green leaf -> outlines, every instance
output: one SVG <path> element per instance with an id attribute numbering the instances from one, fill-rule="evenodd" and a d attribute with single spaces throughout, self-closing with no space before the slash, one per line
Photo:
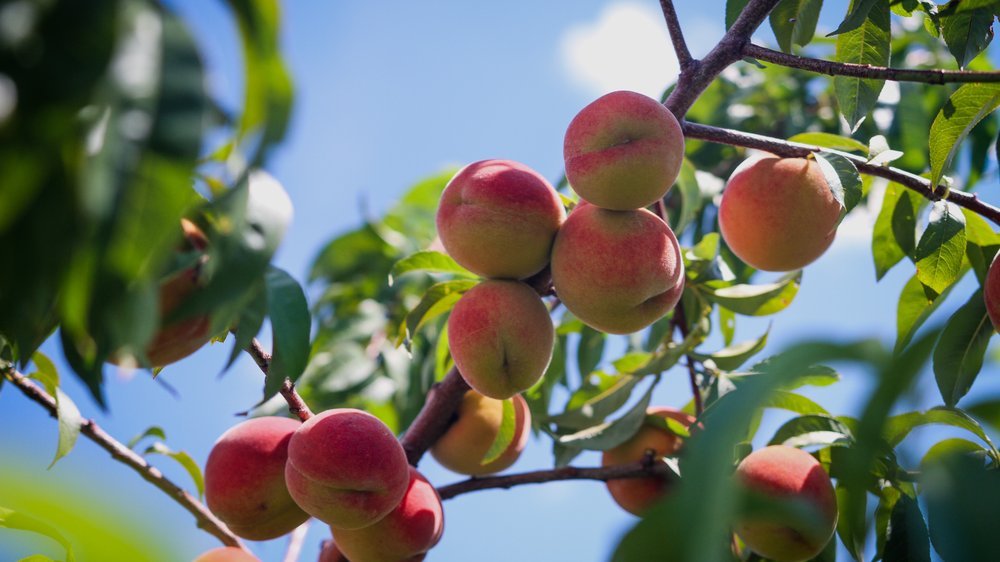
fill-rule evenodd
<path id="1" fill-rule="evenodd" d="M 605 422 L 558 438 L 558 444 L 578 449 L 605 451 L 623 443 L 635 435 L 644 421 L 655 384 L 647 390 L 642 399 L 634 405 L 621 417 L 611 422 Z"/>
<path id="2" fill-rule="evenodd" d="M 231 351 L 225 368 L 228 369 L 236 360 L 244 350 L 248 348 L 259 332 L 267 315 L 268 304 L 265 279 L 260 281 L 251 291 L 248 299 L 245 305 L 240 311 L 236 321 L 233 347 Z"/>
<path id="3" fill-rule="evenodd" d="M 139 442 L 148 437 L 155 437 L 161 440 L 166 440 L 166 436 L 164 430 L 158 426 L 151 426 L 128 441 L 127 446 L 130 449 L 135 449 L 135 447 Z"/>
<path id="4" fill-rule="evenodd" d="M 143 455 L 155 454 L 162 455 L 172 459 L 181 465 L 188 473 L 195 485 L 198 492 L 199 497 L 204 497 L 204 479 L 200 468 L 196 462 L 184 451 L 174 451 L 161 442 L 155 442 L 144 451 Z"/>
<path id="5" fill-rule="evenodd" d="M 998 9 L 998 0 L 958 0 L 958 2 L 950 2 L 943 7 L 941 11 L 947 13 L 953 8 L 955 12 L 960 13 L 975 10 L 981 8 L 989 8 Z"/>
<path id="6" fill-rule="evenodd" d="M 293 88 L 290 77 L 279 51 L 280 11 L 277 0 L 226 0 L 236 17 L 243 47 L 245 81 L 243 111 L 239 127 L 240 139 L 256 134 L 262 135 L 256 149 L 247 160 L 251 166 L 256 166 L 264 157 L 269 149 L 284 137 L 290 117 L 293 98 Z"/>
<path id="7" fill-rule="evenodd" d="M 915 274 L 904 286 L 899 297 L 897 309 L 897 338 L 894 350 L 896 354 L 901 352 L 909 343 L 916 333 L 926 320 L 944 301 L 954 285 L 950 286 L 940 295 L 929 294 Z"/>
<path id="8" fill-rule="evenodd" d="M 853 209 L 862 198 L 862 181 L 855 165 L 849 160 L 841 155 L 831 152 L 823 151 L 815 154 L 815 158 L 828 182 L 829 187 L 835 198 L 842 206 L 842 217 Z"/>
<path id="9" fill-rule="evenodd" d="M 868 153 L 868 148 L 865 144 L 850 137 L 823 132 L 807 132 L 797 134 L 787 139 L 789 142 L 793 142 L 838 150 L 860 152 L 866 156 Z"/>
<path id="10" fill-rule="evenodd" d="M 277 393 L 286 378 L 294 383 L 304 371 L 309 359 L 311 319 L 305 295 L 299 283 L 286 272 L 273 266 L 268 269 L 265 277 L 269 317 L 271 321 L 274 351 L 264 385 L 264 396 L 265 400 Z"/>
<path id="11" fill-rule="evenodd" d="M 1000 528 L 1000 512 L 995 508 L 1000 502 L 1000 472 L 985 467 L 982 459 L 961 455 L 955 455 L 942 458 L 924 468 L 921 480 L 921 495 L 926 509 L 929 532 L 932 544 L 940 560 L 953 561 L 991 561 L 1000 559 L 1000 544 L 996 539 L 996 530 Z"/>
<path id="12" fill-rule="evenodd" d="M 1000 105 L 1000 84 L 965 84 L 955 91 L 937 114 L 931 126 L 929 142 L 931 172 L 930 179 L 932 185 L 938 185 L 944 172 L 948 169 L 959 150 L 962 142 L 969 134 L 975 126 Z"/>
<path id="13" fill-rule="evenodd" d="M 775 445 L 782 444 L 790 446 L 802 447 L 819 444 L 829 444 L 839 440 L 853 441 L 852 431 L 842 422 L 827 415 L 803 415 L 790 420 L 780 427 L 767 445 Z"/>
<path id="14" fill-rule="evenodd" d="M 606 340 L 606 334 L 585 325 L 580 332 L 580 338 L 578 342 L 577 359 L 579 373 L 584 376 L 594 370 L 600 362 L 604 352 Z"/>
<path id="15" fill-rule="evenodd" d="M 721 286 L 712 282 L 706 284 L 703 294 L 706 299 L 739 314 L 750 316 L 763 316 L 776 313 L 784 309 L 791 303 L 798 291 L 802 275 L 802 271 L 795 271 L 787 274 L 774 283 L 759 285 L 742 284 L 730 286 Z"/>
<path id="16" fill-rule="evenodd" d="M 938 201 L 933 204 L 927 227 L 921 236 L 914 251 L 914 259 L 917 270 L 916 276 L 923 285 L 936 293 L 940 294 L 957 280 L 962 271 L 963 260 L 966 248 L 965 219 L 958 206 L 945 201 Z"/>
<path id="17" fill-rule="evenodd" d="M 942 397 L 946 405 L 953 406 L 968 392 L 982 368 L 983 360 L 990 338 L 994 334 L 994 329 L 987 313 L 982 291 L 978 290 L 971 298 L 950 317 L 934 350 L 933 363 L 936 380 Z"/>
<path id="18" fill-rule="evenodd" d="M 446 254 L 435 251 L 420 251 L 399 261 L 394 265 L 390 274 L 389 285 L 393 284 L 395 279 L 411 272 L 420 271 L 432 273 L 446 273 L 458 275 L 465 277 L 476 277 L 475 275 L 460 265 L 452 258 Z"/>
<path id="19" fill-rule="evenodd" d="M 938 442 L 931 446 L 924 455 L 921 460 L 920 465 L 925 466 L 937 462 L 946 457 L 954 455 L 982 454 L 986 452 L 983 446 L 968 440 L 959 438 L 949 438 Z"/>
<path id="20" fill-rule="evenodd" d="M 736 369 L 743 365 L 747 360 L 761 351 L 765 347 L 770 327 L 764 334 L 755 340 L 750 340 L 729 346 L 719 351 L 709 354 L 692 353 L 691 356 L 703 361 L 709 359 L 713 361 L 719 369 L 726 371 L 731 371 Z"/>
<path id="21" fill-rule="evenodd" d="M 942 36 L 949 50 L 955 58 L 960 68 L 965 68 L 973 59 L 987 48 L 993 38 L 993 28 L 994 14 L 992 9 L 976 9 L 972 10 L 960 11 L 952 14 L 941 14 L 940 19 Z"/>
<path id="22" fill-rule="evenodd" d="M 411 339 L 425 323 L 449 311 L 464 293 L 477 284 L 475 280 L 460 279 L 441 282 L 432 286 L 426 291 L 421 300 L 407 315 L 404 327 L 405 331 L 401 332 L 398 340 L 397 345 L 408 335 Z"/>
<path id="23" fill-rule="evenodd" d="M 598 385 L 592 385 L 589 380 L 575 392 L 567 405 L 567 409 L 562 413 L 547 417 L 544 422 L 571 429 L 584 429 L 603 422 L 606 418 L 626 404 L 641 377 L 625 376 L 605 376 Z"/>
<path id="24" fill-rule="evenodd" d="M 863 501 L 853 506 L 847 488 L 838 483 L 836 490 L 838 509 L 838 517 L 836 527 L 836 531 L 842 542 L 854 560 L 861 562 L 865 560 L 864 555 L 866 528 L 866 512 L 867 502 Z"/>
<path id="25" fill-rule="evenodd" d="M 780 47 L 784 52 L 792 53 L 792 42 L 801 46 L 806 46 L 813 38 L 823 0 L 782 0 L 772 11 L 769 18 L 770 24 Z"/>
<path id="26" fill-rule="evenodd" d="M 675 183 L 675 188 L 681 199 L 681 207 L 672 230 L 679 235 L 683 232 L 684 228 L 694 220 L 702 204 L 702 194 L 697 179 L 695 167 L 688 159 L 684 157 L 681 167 L 680 172 Z"/>
<path id="27" fill-rule="evenodd" d="M 60 388 L 60 378 L 55 366 L 49 358 L 40 352 L 35 352 L 31 357 L 37 370 L 29 376 L 42 383 L 48 393 L 55 399 L 58 424 L 58 438 L 57 449 L 53 459 L 48 467 L 50 469 L 73 449 L 78 439 L 84 420 L 75 404 Z"/>
<path id="28" fill-rule="evenodd" d="M 889 4 L 887 0 L 852 0 L 853 11 L 833 34 L 838 34 L 836 46 L 835 58 L 836 62 L 878 66 L 888 66 L 890 55 L 890 29 Z M 840 110 L 852 132 L 856 130 L 875 104 L 884 84 L 884 80 L 834 76 L 834 91 Z"/>
<path id="29" fill-rule="evenodd" d="M 1000 398 L 978 402 L 965 408 L 965 411 L 972 415 L 977 417 L 991 426 L 996 430 L 1000 430 Z"/>
<path id="30" fill-rule="evenodd" d="M 874 7 L 879 0 L 852 0 L 851 4 L 851 8 L 845 18 L 835 30 L 826 36 L 829 37 L 845 33 L 859 28 L 866 20 Z"/>
<path id="31" fill-rule="evenodd" d="M 726 0 L 726 29 L 728 30 L 736 20 L 745 7 L 749 0 Z"/>
<path id="32" fill-rule="evenodd" d="M 496 436 L 490 447 L 480 462 L 481 465 L 486 465 L 500 458 L 513 441 L 515 436 L 516 416 L 515 408 L 512 399 L 507 399 L 502 401 L 502 420 Z"/>
<path id="33" fill-rule="evenodd" d="M 821 415 L 830 416 L 829 412 L 824 408 L 812 400 L 802 395 L 782 390 L 775 390 L 763 403 L 764 407 L 782 409 L 805 415 Z"/>
<path id="34" fill-rule="evenodd" d="M 894 182 L 890 182 L 885 189 L 882 206 L 873 228 L 872 241 L 872 253 L 876 271 L 876 280 L 881 280 L 888 271 L 905 257 L 911 255 L 915 248 L 915 240 L 917 195 L 910 190 Z"/>
<path id="35" fill-rule="evenodd" d="M 41 554 L 34 554 L 16 561 L 19 562 L 57 562 L 49 557 Z"/>
<path id="36" fill-rule="evenodd" d="M 884 426 L 883 433 L 885 439 L 892 448 L 898 446 L 912 430 L 918 427 L 930 424 L 942 424 L 964 429 L 977 436 L 995 452 L 994 447 L 991 440 L 976 421 L 960 409 L 948 407 L 936 407 L 923 412 L 910 412 L 893 416 L 887 419 Z"/>
<path id="37" fill-rule="evenodd" d="M 55 528 L 45 522 L 25 514 L 14 511 L 6 508 L 0 507 L 0 528 L 28 531 L 45 536 L 57 542 L 66 550 L 67 562 L 74 562 L 75 558 L 73 552 L 72 546 L 65 536 Z"/>

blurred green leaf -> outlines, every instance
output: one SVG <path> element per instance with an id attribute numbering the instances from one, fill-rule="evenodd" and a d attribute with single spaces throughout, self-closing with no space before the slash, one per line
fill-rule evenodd
<path id="1" fill-rule="evenodd" d="M 626 375 L 618 376 L 608 375 L 600 378 L 598 384 L 592 384 L 591 377 L 578 389 L 574 392 L 564 412 L 545 418 L 545 422 L 572 429 L 584 429 L 601 423 L 610 415 L 626 404 L 640 378 Z"/>
<path id="2" fill-rule="evenodd" d="M 922 494 L 925 498 L 930 539 L 937 554 L 944 560 L 979 561 L 991 561 L 1000 559 L 1000 546 L 995 537 L 996 529 L 1000 529 L 1000 512 L 995 508 L 1000 502 L 1000 471 L 985 469 L 982 460 L 962 455 L 953 455 L 926 466 L 921 478 Z"/>
<path id="3" fill-rule="evenodd" d="M 820 444 L 829 444 L 839 440 L 853 441 L 853 433 L 844 423 L 828 415 L 813 414 L 798 416 L 786 422 L 779 428 L 767 445 L 776 445 L 781 444 L 789 446 L 802 447 Z"/>
<path id="4" fill-rule="evenodd" d="M 992 450 L 996 452 L 991 440 L 978 423 L 966 413 L 959 409 L 947 407 L 936 407 L 923 412 L 910 412 L 893 416 L 886 420 L 883 432 L 886 440 L 890 446 L 895 447 L 916 427 L 931 424 L 942 424 L 965 429 L 983 440 Z"/>
<path id="5" fill-rule="evenodd" d="M 616 447 L 631 438 L 642 426 L 652 395 L 654 384 L 645 392 L 642 398 L 623 415 L 614 421 L 602 423 L 558 438 L 558 444 L 565 446 L 579 449 L 604 451 Z"/>
<path id="6" fill-rule="evenodd" d="M 47 523 L 23 513 L 20 513 L 10 509 L 0 507 L 0 528 L 4 528 L 27 531 L 39 534 L 47 537 L 57 542 L 66 550 L 67 562 L 73 562 L 75 559 L 72 546 L 62 533 Z"/>
<path id="7" fill-rule="evenodd" d="M 932 185 L 939 185 L 942 176 L 951 165 L 954 158 L 958 153 L 962 143 L 976 125 L 1000 105 L 1000 84 L 965 84 L 954 92 L 937 114 L 931 126 L 929 140 L 931 173 L 930 178 Z"/>
<path id="8" fill-rule="evenodd" d="M 853 559 L 859 562 L 865 561 L 864 555 L 866 532 L 866 502 L 853 507 L 849 502 L 849 495 L 847 489 L 838 484 L 836 490 L 838 509 L 838 518 L 836 528 L 837 534 Z"/>
<path id="9" fill-rule="evenodd" d="M 74 402 L 60 389 L 60 378 L 55 366 L 49 358 L 40 352 L 35 352 L 32 358 L 37 370 L 29 376 L 41 382 L 45 389 L 55 400 L 58 424 L 58 441 L 56 453 L 48 468 L 50 469 L 73 449 L 78 439 L 84 420 Z"/>
<path id="10" fill-rule="evenodd" d="M 673 225 L 673 231 L 680 235 L 689 224 L 694 221 L 702 204 L 702 194 L 698 183 L 695 166 L 686 158 L 682 162 L 679 175 L 676 180 L 674 189 L 668 192 L 668 196 L 675 193 L 680 197 L 680 210 Z"/>
<path id="11" fill-rule="evenodd" d="M 935 376 L 942 397 L 946 405 L 953 406 L 968 392 L 981 370 L 985 353 L 994 329 L 987 313 L 982 291 L 980 290 L 974 293 L 967 302 L 950 317 L 935 347 L 933 361 Z"/>
<path id="12" fill-rule="evenodd" d="M 161 440 L 166 440 L 166 436 L 164 430 L 158 426 L 149 426 L 146 430 L 130 439 L 126 445 L 130 449 L 135 449 L 135 446 L 144 439 L 148 437 L 155 437 Z"/>
<path id="13" fill-rule="evenodd" d="M 736 369 L 743 365 L 747 360 L 761 351 L 765 347 L 770 327 L 766 332 L 757 339 L 745 341 L 734 345 L 729 346 L 719 351 L 709 354 L 691 353 L 692 356 L 702 361 L 710 359 L 715 363 L 718 368 L 728 372 Z"/>
<path id="14" fill-rule="evenodd" d="M 419 303 L 407 314 L 405 326 L 406 333 L 401 333 L 397 343 L 408 334 L 411 339 L 422 326 L 431 320 L 449 311 L 464 293 L 477 284 L 477 280 L 467 280 L 463 279 L 440 282 L 432 286 L 427 290 Z"/>
<path id="15" fill-rule="evenodd" d="M 584 376 L 594 370 L 600 362 L 605 350 L 606 338 L 606 334 L 585 325 L 580 332 L 580 337 L 578 341 L 577 356 L 577 361 L 579 373 Z"/>
<path id="16" fill-rule="evenodd" d="M 916 208 L 918 195 L 901 185 L 891 181 L 885 188 L 881 209 L 874 225 L 872 237 L 872 251 L 876 272 L 876 280 L 881 280 L 888 271 L 905 257 L 912 255 L 915 248 Z"/>

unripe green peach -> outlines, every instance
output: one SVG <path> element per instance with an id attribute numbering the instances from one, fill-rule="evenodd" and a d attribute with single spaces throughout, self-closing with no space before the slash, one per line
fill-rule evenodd
<path id="1" fill-rule="evenodd" d="M 603 453 L 602 458 L 602 466 L 613 466 L 638 462 L 644 459 L 648 451 L 652 451 L 656 458 L 675 455 L 681 447 L 684 439 L 660 427 L 644 424 L 634 436 L 624 443 Z M 661 477 L 647 477 L 643 478 L 616 479 L 607 481 L 606 485 L 612 497 L 619 506 L 632 514 L 639 515 L 659 500 L 669 488 L 671 480 Z M 665 407 L 654 407 L 647 410 L 647 415 L 676 420 L 689 428 L 695 421 L 695 417 L 676 409 Z"/>
<path id="2" fill-rule="evenodd" d="M 410 467 L 409 472 L 410 479 L 404 496 L 394 510 L 374 524 L 360 529 L 350 530 L 332 527 L 333 538 L 337 548 L 352 562 L 416 562 L 424 559 L 426 553 L 438 543 L 443 533 L 444 523 L 443 507 L 436 489 L 414 468 Z"/>
<path id="3" fill-rule="evenodd" d="M 237 535 L 250 540 L 269 540 L 286 534 L 308 520 L 308 516 L 292 499 L 285 484 L 284 474 L 289 442 L 293 434 L 301 425 L 298 421 L 279 417 L 261 417 L 247 420 L 227 430 L 213 446 L 205 466 L 205 495 L 209 509 Z"/>
<path id="4" fill-rule="evenodd" d="M 995 330 L 1000 331 L 1000 265 L 998 265 L 998 259 L 995 257 L 990 266 L 983 286 L 985 304 L 987 311 Z"/>
<path id="5" fill-rule="evenodd" d="M 481 394 L 498 400 L 507 399 L 530 387 L 542 377 L 551 359 L 554 342 L 554 329 L 548 311 L 536 292 L 525 284 L 517 281 L 485 280 L 471 289 L 455 304 L 448 321 L 449 349 L 459 371 L 471 387 Z"/>
<path id="6" fill-rule="evenodd" d="M 518 394 L 513 397 L 515 420 L 514 435 L 512 441 L 498 458 L 486 464 L 481 463 L 499 433 L 503 419 L 503 401 L 490 398 L 470 389 L 465 395 L 457 413 L 457 418 L 431 449 L 431 454 L 442 466 L 459 473 L 469 475 L 485 475 L 502 471 L 510 467 L 518 458 L 526 445 L 531 424 L 530 412 L 524 398 Z"/>
<path id="7" fill-rule="evenodd" d="M 553 250 L 551 267 L 553 285 L 563 304 L 582 321 L 595 329 L 614 334 L 625 334 L 640 330 L 665 315 L 680 300 L 684 284 L 684 269 L 678 242 L 669 226 L 653 213 L 643 209 L 631 211 L 611 211 L 592 205 L 579 205 L 570 215 L 558 234 Z"/>
<path id="8" fill-rule="evenodd" d="M 305 512 L 334 527 L 354 529 L 371 525 L 394 509 L 405 492 L 409 476 L 406 456 L 401 446 L 389 428 L 375 416 L 356 409 L 334 409 L 317 414 L 301 425 L 291 438 L 285 472 L 285 479 L 291 496 Z"/>
<path id="9" fill-rule="evenodd" d="M 234 547 L 222 547 L 213 549 L 202 554 L 193 560 L 193 562 L 261 562 L 258 558 L 241 549 Z"/>
<path id="10" fill-rule="evenodd" d="M 470 164 L 458 172 L 444 189 L 437 215 L 437 228 L 441 241 L 449 254 L 460 264 L 481 276 L 493 278 L 524 279 L 542 270 L 548 262 L 553 239 L 565 216 L 565 210 L 558 195 L 544 177 L 525 165 L 507 160 L 487 160 Z"/>
<path id="11" fill-rule="evenodd" d="M 768 271 L 789 271 L 802 268 L 820 257 L 833 242 L 842 207 L 833 194 L 819 164 L 812 158 L 780 158 L 771 154 L 748 159 L 733 172 L 723 192 L 719 210 L 719 224 L 721 233 L 730 249 L 742 260 L 755 268 Z"/>
<path id="12" fill-rule="evenodd" d="M 737 478 L 746 488 L 775 498 L 803 500 L 813 505 L 822 518 L 823 528 L 819 530 L 798 520 L 746 519 L 737 522 L 736 531 L 745 544 L 757 554 L 777 562 L 797 562 L 811 559 L 820 553 L 832 537 L 836 527 L 838 513 L 835 492 L 828 474 L 813 456 L 797 448 L 781 445 L 775 445 L 754 451 L 739 464 L 736 473 Z"/>
<path id="13" fill-rule="evenodd" d="M 571 187 L 584 199 L 600 207 L 616 210 L 631 210 L 645 207 L 662 198 L 677 178 L 684 155 L 684 138 L 680 125 L 672 113 L 656 100 L 635 92 L 617 91 L 601 96 L 578 113 L 567 129 L 564 144 L 564 152 L 566 175 Z"/>

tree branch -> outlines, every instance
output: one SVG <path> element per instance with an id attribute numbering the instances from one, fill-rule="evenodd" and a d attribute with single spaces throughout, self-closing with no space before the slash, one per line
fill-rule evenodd
<path id="1" fill-rule="evenodd" d="M 870 164 L 864 157 L 837 151 L 838 154 L 850 160 L 861 173 L 890 180 L 915 191 L 930 200 L 935 201 L 943 199 L 974 212 L 1000 225 L 1000 209 L 980 200 L 977 195 L 956 190 L 950 190 L 943 186 L 932 187 L 929 180 L 915 174 L 895 168 Z M 717 143 L 764 150 L 780 156 L 791 157 L 803 157 L 811 153 L 827 149 L 816 146 L 791 142 L 770 137 L 711 126 L 685 122 L 683 126 L 685 136 Z"/>
<path id="2" fill-rule="evenodd" d="M 452 367 L 441 381 L 435 384 L 429 391 L 424 405 L 400 440 L 409 462 L 413 466 L 417 466 L 424 453 L 443 435 L 451 423 L 453 416 L 466 393 L 470 388 L 456 367 Z"/>
<path id="3" fill-rule="evenodd" d="M 307 405 L 295 389 L 293 384 L 286 378 L 279 391 L 288 404 L 290 412 L 295 415 L 303 422 L 309 419 L 313 414 Z M 265 350 L 259 341 L 254 337 L 246 350 L 249 355 L 251 355 L 261 370 L 266 376 L 268 373 L 272 355 Z"/>
<path id="4" fill-rule="evenodd" d="M 195 517 L 198 527 L 218 538 L 225 545 L 247 550 L 241 541 L 196 498 L 164 476 L 161 471 L 147 462 L 144 458 L 109 435 L 91 419 L 82 421 L 80 432 L 110 454 L 112 458 L 130 467 L 144 479 L 165 493 Z M 12 368 L 3 371 L 3 375 L 28 398 L 45 408 L 52 417 L 58 418 L 57 408 L 55 399 L 33 382 Z"/>
<path id="5" fill-rule="evenodd" d="M 684 70 L 696 63 L 691 54 L 684 38 L 682 29 L 672 0 L 660 0 L 660 4 L 673 46 L 681 70 Z"/>
<path id="6" fill-rule="evenodd" d="M 787 67 L 833 76 L 846 76 L 859 78 L 880 79 L 902 82 L 915 82 L 933 84 L 960 83 L 974 82 L 979 83 L 1000 82 L 1000 71 L 963 71 L 936 69 L 906 69 L 882 67 L 849 63 L 843 63 L 802 57 L 774 50 L 749 43 L 742 48 L 745 56 Z"/>
<path id="7" fill-rule="evenodd" d="M 719 74 L 728 66 L 742 58 L 745 45 L 749 43 L 750 37 L 780 0 L 750 0 L 737 19 L 719 42 L 699 64 L 691 65 L 687 71 L 682 71 L 675 88 L 664 104 L 681 120 L 696 100 Z"/>
<path id="8" fill-rule="evenodd" d="M 666 463 L 656 461 L 652 456 L 645 460 L 628 464 L 603 467 L 584 468 L 572 466 L 514 474 L 485 477 L 475 477 L 438 488 L 442 500 L 447 500 L 466 493 L 488 489 L 508 489 L 515 486 L 566 480 L 591 480 L 604 481 L 619 479 L 658 476 L 672 478 L 677 476 Z"/>

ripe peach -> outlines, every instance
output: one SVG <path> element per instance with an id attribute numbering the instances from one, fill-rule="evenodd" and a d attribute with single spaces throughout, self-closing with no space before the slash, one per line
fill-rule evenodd
<path id="1" fill-rule="evenodd" d="M 634 436 L 624 443 L 603 453 L 602 458 L 602 466 L 609 466 L 634 463 L 643 459 L 648 451 L 652 450 L 657 458 L 675 455 L 681 447 L 683 439 L 664 429 L 647 424 L 642 426 Z M 633 514 L 640 515 L 653 504 L 657 502 L 669 488 L 670 480 L 658 477 L 637 478 L 609 480 L 606 485 L 613 498 L 620 507 Z M 676 409 L 665 407 L 655 407 L 647 409 L 647 415 L 673 419 L 688 427 L 694 423 L 695 417 Z"/>
<path id="2" fill-rule="evenodd" d="M 486 160 L 467 165 L 454 176 L 443 192 L 437 215 L 437 228 L 441 241 L 449 254 L 461 265 L 484 277 L 518 279 L 526 278 L 542 270 L 548 262 L 553 239 L 565 216 L 565 210 L 557 193 L 544 177 L 525 165 L 507 160 Z"/>
<path id="3" fill-rule="evenodd" d="M 554 341 L 554 329 L 548 311 L 536 292 L 525 284 L 517 281 L 485 280 L 463 295 L 453 308 L 448 323 L 449 348 L 456 365 L 468 384 L 481 394 L 499 400 L 509 398 L 533 385 L 544 373 L 552 356 Z"/>
<path id="4" fill-rule="evenodd" d="M 995 257 L 988 270 L 986 278 L 983 285 L 984 297 L 987 311 L 995 330 L 1000 331 L 1000 265 L 998 265 L 998 259 Z"/>
<path id="5" fill-rule="evenodd" d="M 789 271 L 802 268 L 820 257 L 833 242 L 842 207 L 834 197 L 819 164 L 814 159 L 796 158 L 781 158 L 771 155 L 749 158 L 733 172 L 723 192 L 719 210 L 719 222 L 721 233 L 730 249 L 742 260 L 755 268 L 768 271 Z"/>
<path id="6" fill-rule="evenodd" d="M 291 438 L 285 472 L 285 480 L 292 497 L 304 511 L 332 526 L 353 529 L 371 525 L 393 510 L 405 492 L 408 479 L 408 463 L 403 449 L 389 428 L 375 416 L 356 409 L 334 409 L 315 415 L 300 426 Z"/>
<path id="7" fill-rule="evenodd" d="M 222 547 L 213 549 L 202 554 L 193 560 L 193 562 L 261 562 L 258 558 L 241 549 L 233 547 Z"/>
<path id="8" fill-rule="evenodd" d="M 443 533 L 444 519 L 442 503 L 435 488 L 414 468 L 409 467 L 409 482 L 404 496 L 396 508 L 378 522 L 362 529 L 350 530 L 332 527 L 333 538 L 337 548 L 352 562 L 416 562 L 424 559 L 426 552 L 438 543 Z"/>
<path id="9" fill-rule="evenodd" d="M 552 281 L 558 296 L 566 307 L 582 321 L 596 329 L 615 334 L 623 334 L 638 331 L 665 315 L 680 300 L 684 284 L 684 269 L 678 242 L 669 226 L 653 213 L 643 209 L 632 211 L 611 211 L 592 205 L 580 205 L 572 212 L 557 236 L 552 255 Z"/>
<path id="10" fill-rule="evenodd" d="M 308 515 L 298 507 L 289 494 L 284 478 L 289 442 L 293 434 L 301 425 L 298 421 L 279 417 L 264 417 L 247 420 L 227 430 L 214 445 L 205 466 L 205 492 L 208 508 L 237 535 L 252 540 L 266 540 L 281 536 L 291 531 L 308 519 Z"/>
<path id="11" fill-rule="evenodd" d="M 777 521 L 770 519 L 743 519 L 736 524 L 736 531 L 749 548 L 763 557 L 780 562 L 793 562 L 809 560 L 819 554 L 831 538 L 836 527 L 838 513 L 835 492 L 829 476 L 817 460 L 807 452 L 789 446 L 775 445 L 754 451 L 739 464 L 736 473 L 738 480 L 749 489 L 778 498 L 795 498 L 807 501 L 816 507 L 823 520 L 822 532 L 797 520 Z"/>
<path id="12" fill-rule="evenodd" d="M 524 398 L 518 394 L 513 397 L 515 420 L 514 436 L 511 442 L 500 456 L 487 464 L 482 464 L 483 459 L 498 435 L 503 418 L 503 401 L 484 396 L 471 389 L 465 395 L 457 413 L 457 419 L 431 449 L 431 454 L 442 466 L 459 473 L 469 475 L 485 475 L 502 471 L 511 466 L 518 458 L 526 445 L 531 422 L 530 412 Z"/>
<path id="13" fill-rule="evenodd" d="M 567 130 L 564 143 L 564 153 L 566 174 L 571 187 L 584 199 L 600 207 L 615 210 L 631 210 L 645 207 L 662 198 L 677 178 L 684 155 L 684 138 L 680 125 L 672 113 L 656 100 L 635 92 L 617 91 L 602 96 L 587 106 L 574 117 Z"/>

